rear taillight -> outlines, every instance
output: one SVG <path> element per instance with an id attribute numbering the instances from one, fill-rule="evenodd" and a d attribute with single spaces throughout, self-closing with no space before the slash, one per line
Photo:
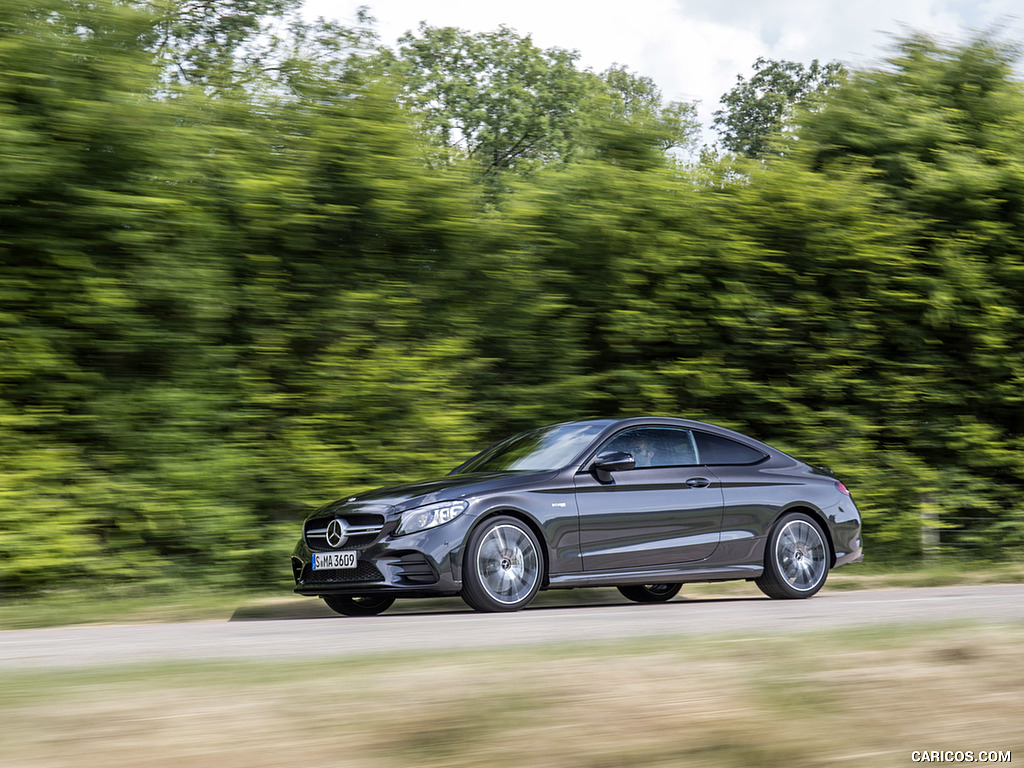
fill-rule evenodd
<path id="1" fill-rule="evenodd" d="M 835 484 L 835 488 L 840 492 L 845 495 L 850 496 L 850 492 L 846 486 L 841 482 L 837 481 Z"/>

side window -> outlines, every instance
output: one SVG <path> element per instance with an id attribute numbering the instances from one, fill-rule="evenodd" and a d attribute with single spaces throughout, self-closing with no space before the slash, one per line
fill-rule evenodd
<path id="1" fill-rule="evenodd" d="M 637 468 L 648 467 L 664 467 L 696 464 L 696 452 L 690 431 L 681 429 L 645 427 L 629 430 L 618 434 L 602 446 L 598 452 L 621 451 L 629 453 L 634 457 Z"/>
<path id="2" fill-rule="evenodd" d="M 724 437 L 701 432 L 694 433 L 701 464 L 709 465 L 744 465 L 753 464 L 765 458 L 765 454 L 760 451 Z"/>

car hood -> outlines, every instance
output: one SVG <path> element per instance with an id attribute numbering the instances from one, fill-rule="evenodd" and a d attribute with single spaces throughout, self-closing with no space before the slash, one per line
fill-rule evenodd
<path id="1" fill-rule="evenodd" d="M 520 472 L 471 473 L 446 476 L 442 478 L 371 490 L 329 504 L 315 512 L 311 517 L 343 509 L 350 511 L 354 509 L 382 514 L 394 513 L 436 502 L 500 492 L 532 482 L 552 472 Z"/>

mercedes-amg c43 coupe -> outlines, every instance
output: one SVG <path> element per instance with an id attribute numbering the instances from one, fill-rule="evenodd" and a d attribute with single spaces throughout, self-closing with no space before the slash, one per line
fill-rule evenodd
<path id="1" fill-rule="evenodd" d="M 396 599 L 458 595 L 477 611 L 516 611 L 528 605 L 541 589 L 614 586 L 629 600 L 646 603 L 671 600 L 685 583 L 751 579 L 771 598 L 808 598 L 820 590 L 831 568 L 862 559 L 860 514 L 846 487 L 828 469 L 811 466 L 761 442 L 725 428 L 692 420 L 653 417 L 561 423 L 522 433 L 495 444 L 438 479 L 370 491 L 325 505 L 307 518 L 291 559 L 297 594 L 322 597 L 331 608 L 344 615 L 373 615 L 388 609 Z"/>

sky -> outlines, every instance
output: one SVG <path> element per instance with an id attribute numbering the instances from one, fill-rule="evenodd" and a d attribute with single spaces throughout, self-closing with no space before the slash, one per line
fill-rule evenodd
<path id="1" fill-rule="evenodd" d="M 397 37 L 424 21 L 432 26 L 454 26 L 474 32 L 492 31 L 504 23 L 542 48 L 557 47 L 578 50 L 580 66 L 599 72 L 615 63 L 654 80 L 666 100 L 699 101 L 698 114 L 708 130 L 720 97 L 734 86 L 738 75 L 749 76 L 757 57 L 803 62 L 837 60 L 851 66 L 865 66 L 885 57 L 894 35 L 918 30 L 941 38 L 962 39 L 975 31 L 998 31 L 1003 39 L 1024 42 L 1024 5 L 1018 0 L 757 0 L 529 0 L 506 2 L 481 0 L 306 0 L 306 16 L 321 16 L 354 25 L 357 7 L 367 5 L 382 43 L 393 46 Z"/>

